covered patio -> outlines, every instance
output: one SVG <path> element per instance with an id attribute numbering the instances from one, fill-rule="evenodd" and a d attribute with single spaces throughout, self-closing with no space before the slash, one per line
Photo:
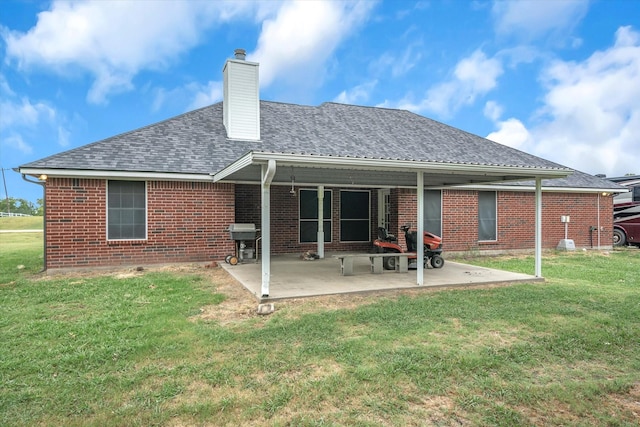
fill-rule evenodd
<path id="1" fill-rule="evenodd" d="M 416 285 L 416 272 L 411 270 L 407 273 L 397 273 L 393 271 L 386 271 L 382 274 L 370 274 L 370 262 L 365 258 L 354 259 L 354 276 L 341 276 L 339 261 L 328 254 L 324 259 L 304 260 L 295 255 L 271 256 L 270 293 L 268 297 L 262 296 L 262 266 L 260 261 L 234 265 L 221 264 L 223 268 L 239 282 L 261 302 L 304 297 L 356 293 L 379 292 L 414 289 L 431 289 L 441 287 L 459 287 L 524 282 L 531 283 L 545 281 L 541 277 L 474 266 L 447 260 L 442 269 L 425 269 L 424 274 L 427 278 L 423 286 Z"/>
<path id="2" fill-rule="evenodd" d="M 253 267 L 241 266 L 246 270 L 254 268 L 260 273 L 238 278 L 250 290 L 263 300 L 319 294 L 337 293 L 321 291 L 305 281 L 315 277 L 323 288 L 331 286 L 338 290 L 345 288 L 345 283 L 353 283 L 357 280 L 345 281 L 337 271 L 335 283 L 328 285 L 330 268 L 316 274 L 304 269 L 298 271 L 291 265 L 277 273 L 277 258 L 271 254 L 271 218 L 272 212 L 271 187 L 275 185 L 294 185 L 316 187 L 318 196 L 317 235 L 317 253 L 321 260 L 318 265 L 328 264 L 335 266 L 337 261 L 325 255 L 322 200 L 325 187 L 337 186 L 365 188 L 408 188 L 416 190 L 417 208 L 415 215 L 416 234 L 422 237 L 424 229 L 424 190 L 431 188 L 446 188 L 469 184 L 528 180 L 535 179 L 535 270 L 533 278 L 541 278 L 542 222 L 542 179 L 563 178 L 572 172 L 568 169 L 549 165 L 544 162 L 540 165 L 524 163 L 518 166 L 510 165 L 449 163 L 428 161 L 362 158 L 250 151 L 220 172 L 212 174 L 215 182 L 227 182 L 251 184 L 259 184 L 261 189 L 261 243 L 260 264 Z M 439 273 L 432 274 L 425 280 L 425 270 L 417 269 L 405 275 L 406 279 L 393 278 L 391 287 L 397 289 L 402 281 L 403 286 L 446 286 L 465 283 L 464 277 L 470 273 L 462 272 L 453 283 L 439 283 L 435 280 Z M 386 274 L 377 279 L 368 274 L 364 280 L 368 284 L 359 288 L 363 291 L 379 281 L 381 288 L 387 287 L 390 280 Z M 277 286 L 278 280 L 282 281 L 283 295 L 271 293 L 271 285 Z M 417 245 L 417 259 L 424 259 L 423 245 Z M 299 286 L 297 291 L 283 291 L 294 286 Z M 364 258 L 364 268 L 368 269 L 368 261 Z"/>

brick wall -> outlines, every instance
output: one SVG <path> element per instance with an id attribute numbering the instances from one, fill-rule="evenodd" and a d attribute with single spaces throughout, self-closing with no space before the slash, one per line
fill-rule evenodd
<path id="1" fill-rule="evenodd" d="M 234 252 L 233 242 L 224 230 L 234 220 L 234 186 L 230 184 L 219 184 L 188 182 L 147 182 L 147 240 L 108 241 L 106 237 L 106 180 L 50 178 L 46 185 L 47 267 L 51 269 L 96 266 L 129 265 L 171 262 L 193 262 L 223 259 L 226 254 Z"/>
<path id="2" fill-rule="evenodd" d="M 296 196 L 291 196 L 289 186 L 271 186 L 271 228 L 272 254 L 297 253 L 307 251 L 314 251 L 318 248 L 316 243 L 299 243 L 299 188 L 296 188 Z M 241 223 L 254 223 L 259 229 L 261 226 L 261 204 L 260 185 L 236 185 L 236 222 Z M 372 242 L 360 243 L 346 243 L 340 242 L 340 188 L 324 188 L 332 192 L 332 234 L 331 242 L 325 242 L 325 251 L 362 251 L 369 252 L 372 247 Z M 377 190 L 370 190 L 371 210 L 371 235 L 373 241 L 377 236 Z M 304 189 L 315 189 L 310 187 Z"/>
<path id="3" fill-rule="evenodd" d="M 446 251 L 462 251 L 478 249 L 478 201 L 477 192 L 473 191 L 447 190 L 443 190 L 442 205 L 443 218 L 442 219 L 442 234 L 444 249 Z"/>
<path id="4" fill-rule="evenodd" d="M 535 194 L 531 192 L 519 192 L 503 191 L 497 192 L 498 237 L 496 241 L 486 242 L 478 242 L 478 222 L 477 191 L 457 190 L 443 190 L 442 205 L 443 215 L 442 234 L 445 251 L 451 252 L 468 251 L 499 251 L 529 249 L 535 249 Z M 542 248 L 555 248 L 564 236 L 564 225 L 560 220 L 562 215 L 569 215 L 568 238 L 573 240 L 577 248 L 585 248 L 598 247 L 598 238 L 597 231 L 590 232 L 590 227 L 598 225 L 598 202 L 600 207 L 600 242 L 602 247 L 612 247 L 613 213 L 613 198 L 590 193 L 565 193 L 543 192 L 542 201 Z M 399 210 L 397 226 L 407 223 L 415 225 L 417 200 L 415 190 L 397 190 L 397 194 Z M 406 244 L 402 236 L 402 245 Z"/>
<path id="5" fill-rule="evenodd" d="M 253 223 L 261 228 L 260 189 L 259 185 L 242 185 L 162 181 L 147 183 L 147 239 L 140 241 L 108 241 L 106 237 L 106 180 L 51 178 L 46 183 L 47 268 L 63 268 L 220 260 L 234 251 L 234 242 L 225 230 L 232 223 Z M 535 197 L 534 192 L 498 192 L 498 239 L 494 242 L 478 242 L 477 191 L 443 190 L 443 239 L 446 252 L 534 249 Z M 543 248 L 554 248 L 564 236 L 564 225 L 559 221 L 562 214 L 571 216 L 568 238 L 573 239 L 577 248 L 597 246 L 597 232 L 590 233 L 589 228 L 597 225 L 598 198 L 600 206 L 601 245 L 608 248 L 612 242 L 612 198 L 591 194 L 555 193 L 544 192 L 543 197 Z M 289 193 L 290 187 L 275 186 L 271 188 L 272 254 L 298 253 L 308 250 L 315 251 L 316 243 L 300 244 L 299 239 L 298 205 L 299 195 L 297 188 L 295 197 Z M 396 234 L 404 248 L 406 243 L 398 227 L 404 224 L 415 226 L 417 200 L 415 191 L 407 189 L 392 189 L 391 194 L 391 224 L 389 232 Z M 332 240 L 325 244 L 325 251 L 371 251 L 372 243 L 341 243 L 339 233 L 340 188 L 332 188 Z M 377 190 L 371 190 L 371 239 L 377 237 Z"/>

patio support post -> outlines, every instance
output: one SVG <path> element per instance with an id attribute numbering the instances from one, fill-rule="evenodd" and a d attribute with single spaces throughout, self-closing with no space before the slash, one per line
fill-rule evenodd
<path id="1" fill-rule="evenodd" d="M 417 285 L 420 286 L 424 284 L 424 206 L 424 173 L 421 171 L 417 173 L 417 252 Z"/>
<path id="2" fill-rule="evenodd" d="M 323 226 L 324 220 L 323 214 L 324 198 L 324 185 L 319 185 L 317 190 L 318 206 L 318 221 L 317 244 L 317 253 L 320 258 L 323 259 L 325 258 L 324 249 L 324 230 Z"/>
<path id="3" fill-rule="evenodd" d="M 262 261 L 261 266 L 262 272 L 261 293 L 262 297 L 269 297 L 270 273 L 270 186 L 276 171 L 276 160 L 268 160 L 268 165 L 262 165 L 261 196 L 261 219 L 262 253 Z"/>
<path id="4" fill-rule="evenodd" d="M 536 177 L 535 198 L 535 277 L 542 277 L 541 269 L 542 263 L 541 257 L 542 251 L 542 198 L 541 183 L 542 179 L 540 177 Z"/>

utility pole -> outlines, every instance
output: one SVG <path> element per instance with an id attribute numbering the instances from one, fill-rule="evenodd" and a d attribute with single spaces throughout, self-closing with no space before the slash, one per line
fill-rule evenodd
<path id="1" fill-rule="evenodd" d="M 9 195 L 8 194 L 6 182 L 5 173 L 4 174 L 5 169 L 0 167 L 1 171 L 2 171 L 2 175 L 4 187 L 6 197 L 7 205 L 7 211 L 10 217 L 11 210 L 10 205 Z"/>

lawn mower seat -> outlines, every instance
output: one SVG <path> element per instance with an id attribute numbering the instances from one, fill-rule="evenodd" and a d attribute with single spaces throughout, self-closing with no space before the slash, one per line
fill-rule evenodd
<path id="1" fill-rule="evenodd" d="M 378 238 L 383 241 L 387 241 L 389 242 L 393 241 L 397 241 L 397 238 L 393 235 L 388 233 L 385 227 L 378 227 Z"/>
<path id="2" fill-rule="evenodd" d="M 413 232 L 409 232 L 406 236 L 407 251 L 410 252 L 416 252 L 417 250 L 417 234 L 414 230 Z"/>

